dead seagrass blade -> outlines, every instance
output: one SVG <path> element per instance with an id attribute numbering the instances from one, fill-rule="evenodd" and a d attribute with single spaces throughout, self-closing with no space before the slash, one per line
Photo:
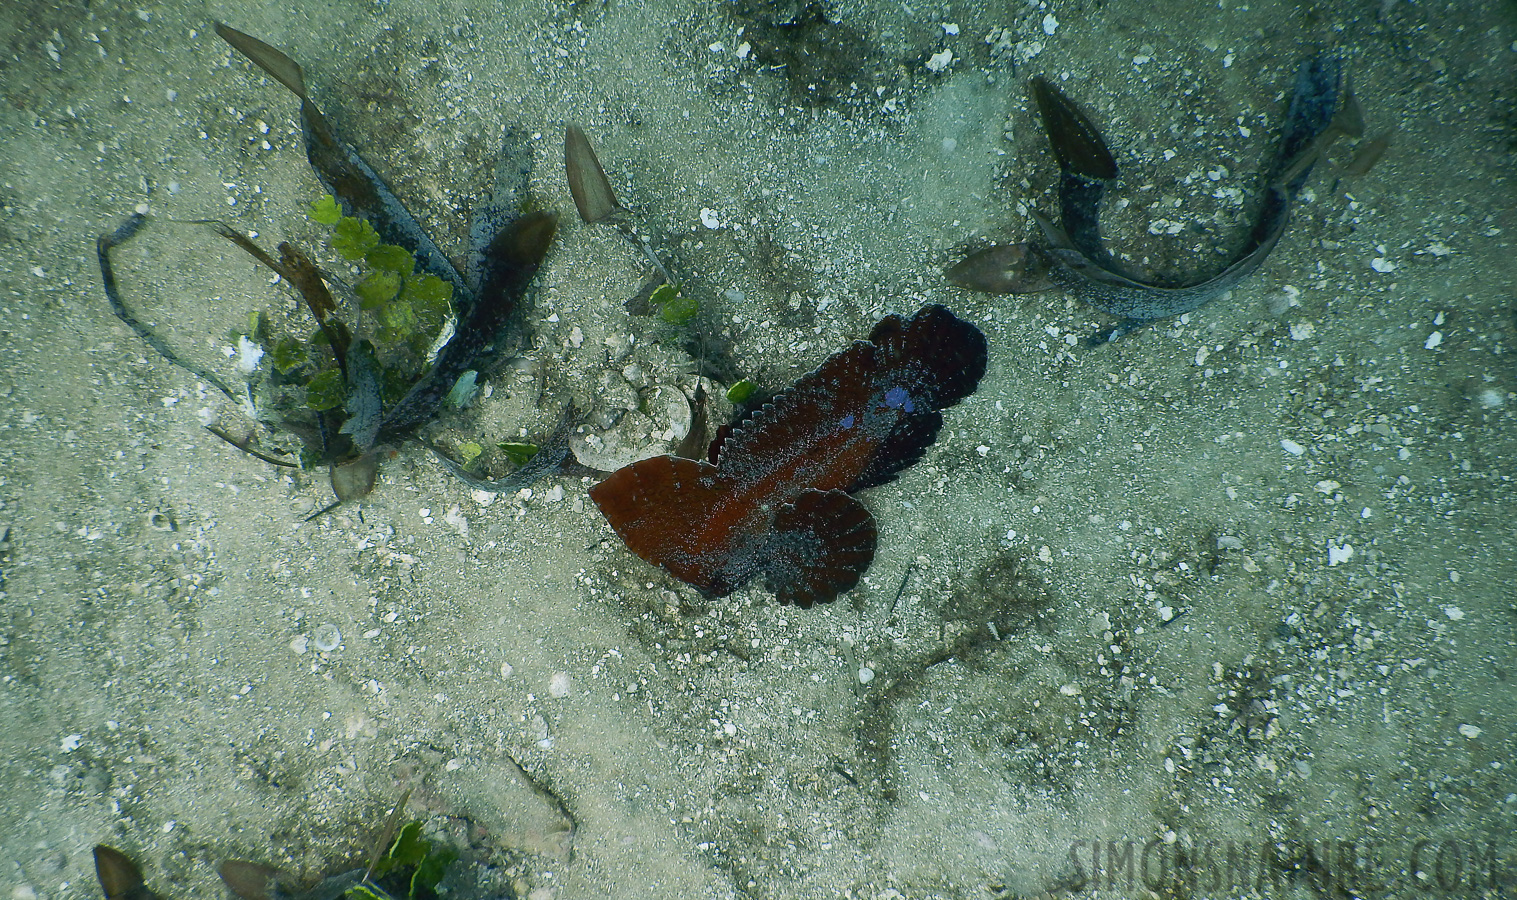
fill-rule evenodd
<path id="1" fill-rule="evenodd" d="M 585 132 L 578 126 L 572 123 L 566 126 L 565 145 L 565 163 L 568 186 L 582 220 L 588 224 L 596 224 L 608 218 L 623 208 L 618 201 L 600 162 Z"/>
<path id="2" fill-rule="evenodd" d="M 94 849 L 97 876 L 107 900 L 161 900 L 156 894 L 146 888 L 139 867 L 122 852 L 106 845 L 97 845 Z"/>

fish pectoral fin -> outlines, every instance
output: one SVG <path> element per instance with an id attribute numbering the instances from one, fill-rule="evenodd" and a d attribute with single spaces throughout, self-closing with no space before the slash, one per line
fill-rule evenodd
<path id="1" fill-rule="evenodd" d="M 855 586 L 872 561 L 877 543 L 877 529 L 873 517 L 860 502 L 839 490 L 826 491 L 808 490 L 778 512 L 766 550 L 765 573 L 767 585 L 781 603 L 807 608 L 816 603 L 828 602 Z"/>
<path id="2" fill-rule="evenodd" d="M 916 464 L 934 443 L 943 423 L 943 415 L 935 410 L 925 410 L 904 416 L 881 443 L 864 472 L 847 488 L 850 493 L 888 483 L 894 480 L 899 473 Z"/>

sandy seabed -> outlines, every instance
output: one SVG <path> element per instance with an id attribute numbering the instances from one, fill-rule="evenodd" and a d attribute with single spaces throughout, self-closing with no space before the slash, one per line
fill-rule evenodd
<path id="1" fill-rule="evenodd" d="M 473 493 L 414 444 L 395 449 L 369 498 L 305 523 L 331 497 L 323 472 L 287 474 L 235 451 L 201 426 L 245 421 L 238 406 L 156 356 L 110 314 L 93 243 L 144 203 L 151 223 L 115 256 L 125 297 L 186 356 L 237 380 L 226 337 L 257 310 L 299 324 L 298 301 L 228 242 L 181 221 L 217 217 L 265 242 L 322 243 L 304 211 L 322 191 L 305 163 L 293 99 L 218 41 L 202 4 L 71 5 L 15 0 L 0 11 L 0 898 L 98 898 L 89 848 L 123 848 L 164 898 L 225 897 L 215 867 L 229 857 L 277 864 L 310 883 L 361 860 L 390 804 L 410 788 L 410 815 L 462 853 L 442 885 L 453 898 L 985 898 L 1041 895 L 1511 897 L 1517 890 L 1514 668 L 1517 664 L 1517 188 L 1517 22 L 1510 4 L 880 3 L 701 2 L 300 4 L 216 13 L 302 62 L 315 98 L 452 255 L 465 252 L 470 202 L 488 183 L 504 128 L 531 136 L 534 202 L 562 214 L 515 363 L 489 376 L 489 396 L 428 428 L 445 445 L 541 436 L 570 398 L 590 407 L 667 382 L 693 365 L 669 328 L 626 312 L 641 262 L 613 230 L 580 225 L 563 182 L 561 133 L 572 120 L 592 135 L 619 195 L 678 262 L 735 371 L 777 390 L 889 314 L 943 302 L 989 336 L 990 371 L 919 466 L 861 497 L 880 525 L 880 552 L 860 587 L 825 608 L 783 609 L 759 586 L 710 601 L 624 550 L 585 495 L 594 478 L 558 475 L 509 497 Z M 950 288 L 940 271 L 972 246 L 1027 238 L 1033 209 L 1056 210 L 1057 171 L 1025 96 L 1031 75 L 1053 78 L 1101 124 L 1124 172 L 1109 198 L 1108 237 L 1140 268 L 1205 271 L 1239 238 L 1297 61 L 1324 47 L 1340 47 L 1372 133 L 1394 129 L 1386 157 L 1362 178 L 1320 166 L 1272 258 L 1227 298 L 1096 349 L 1080 340 L 1111 320 L 1058 294 L 993 297 Z"/>

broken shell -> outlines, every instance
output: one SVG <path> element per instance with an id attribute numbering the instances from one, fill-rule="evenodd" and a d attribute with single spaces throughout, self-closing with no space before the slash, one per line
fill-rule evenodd
<path id="1" fill-rule="evenodd" d="M 614 471 L 638 460 L 670 452 L 671 448 L 688 433 L 692 417 L 689 397 L 677 385 L 657 384 L 637 393 L 636 408 L 623 409 L 615 424 L 603 430 L 576 434 L 571 437 L 571 448 L 577 461 L 586 466 L 603 471 Z"/>

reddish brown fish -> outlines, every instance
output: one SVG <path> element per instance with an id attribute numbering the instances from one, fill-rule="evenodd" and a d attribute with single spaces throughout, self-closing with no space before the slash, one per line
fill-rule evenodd
<path id="1" fill-rule="evenodd" d="M 928 305 L 909 318 L 888 315 L 875 326 L 869 337 L 834 355 L 714 443 L 715 463 L 669 456 L 646 459 L 621 469 L 590 490 L 590 496 L 632 552 L 710 595 L 724 596 L 761 574 L 780 602 L 809 607 L 851 589 L 873 560 L 877 530 L 871 514 L 849 493 L 888 482 L 922 457 L 944 423 L 940 412 L 974 391 L 987 366 L 987 342 L 981 332 L 940 305 Z"/>

